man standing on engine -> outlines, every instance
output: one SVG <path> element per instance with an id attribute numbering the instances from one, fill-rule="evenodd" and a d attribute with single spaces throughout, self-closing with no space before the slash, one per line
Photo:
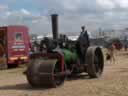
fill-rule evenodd
<path id="1" fill-rule="evenodd" d="M 85 56 L 87 49 L 90 45 L 89 36 L 87 32 L 87 30 L 85 30 L 85 26 L 82 26 L 81 28 L 82 30 L 80 35 L 78 39 L 78 43 L 77 48 L 78 46 L 78 52 L 81 58 L 80 62 L 81 60 L 81 63 L 85 63 Z"/>
<path id="2" fill-rule="evenodd" d="M 82 26 L 81 29 L 82 29 L 81 36 L 85 37 L 84 38 L 83 44 L 84 43 L 85 44 L 86 42 L 86 47 L 89 47 L 90 44 L 89 37 L 87 30 L 85 30 L 85 26 Z"/>

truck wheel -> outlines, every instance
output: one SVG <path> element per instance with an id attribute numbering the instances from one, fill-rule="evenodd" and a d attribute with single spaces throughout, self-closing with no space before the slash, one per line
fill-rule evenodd
<path id="1" fill-rule="evenodd" d="M 57 60 L 49 60 L 35 59 L 36 60 L 32 60 L 31 64 L 29 64 L 26 72 L 27 78 L 28 81 L 31 86 L 36 87 L 55 87 L 59 86 L 63 84 L 65 79 L 65 75 L 61 70 L 61 66 L 59 65 L 62 65 L 58 63 Z M 66 70 L 65 68 L 64 71 Z"/>
<path id="2" fill-rule="evenodd" d="M 7 64 L 2 64 L 4 63 L 0 64 L 0 70 L 4 70 L 8 68 Z"/>
<path id="3" fill-rule="evenodd" d="M 89 47 L 87 50 L 86 55 L 85 59 L 86 58 L 87 69 L 86 67 L 88 75 L 92 78 L 96 78 L 100 77 L 103 71 L 104 67 L 104 63 L 103 54 L 101 48 L 97 47 Z"/>
<path id="4" fill-rule="evenodd" d="M 3 70 L 8 68 L 6 58 L 0 57 L 0 70 Z"/>

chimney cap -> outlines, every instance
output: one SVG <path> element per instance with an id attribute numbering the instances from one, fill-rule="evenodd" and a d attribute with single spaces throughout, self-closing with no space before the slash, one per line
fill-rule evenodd
<path id="1" fill-rule="evenodd" d="M 58 16 L 58 14 L 51 14 L 51 16 Z"/>

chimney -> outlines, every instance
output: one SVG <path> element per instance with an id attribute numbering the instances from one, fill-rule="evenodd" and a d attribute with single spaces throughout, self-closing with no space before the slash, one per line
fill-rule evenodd
<path id="1" fill-rule="evenodd" d="M 58 14 L 52 14 L 51 16 L 52 28 L 53 39 L 56 40 L 58 39 L 58 34 L 59 36 L 58 31 Z"/>

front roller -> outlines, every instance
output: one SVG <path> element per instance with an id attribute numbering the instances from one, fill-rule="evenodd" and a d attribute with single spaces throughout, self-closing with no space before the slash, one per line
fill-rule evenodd
<path id="1" fill-rule="evenodd" d="M 29 83 L 32 87 L 55 87 L 59 86 L 63 84 L 65 79 L 65 70 L 57 59 L 51 59 L 43 60 L 43 58 L 38 58 L 40 59 L 36 59 L 32 60 L 32 61 L 28 67 L 26 72 L 27 78 L 27 79 Z M 61 69 L 63 68 L 63 70 Z"/>
<path id="2" fill-rule="evenodd" d="M 104 67 L 104 59 L 102 51 L 100 47 L 89 47 L 87 50 L 86 55 L 85 59 L 86 58 L 87 69 L 86 67 L 88 75 L 92 78 L 96 78 L 100 77 L 103 71 Z"/>

